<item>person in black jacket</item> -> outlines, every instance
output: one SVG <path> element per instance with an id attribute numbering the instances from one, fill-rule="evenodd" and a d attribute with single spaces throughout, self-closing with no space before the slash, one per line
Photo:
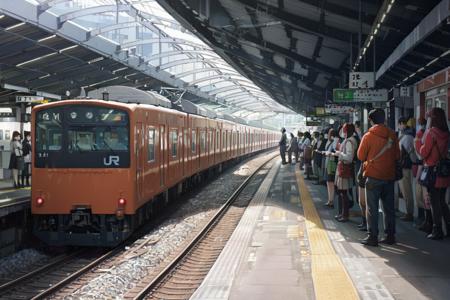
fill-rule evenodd
<path id="1" fill-rule="evenodd" d="M 30 177 L 31 157 L 32 152 L 31 139 L 31 133 L 29 132 L 25 132 L 25 137 L 23 141 L 22 140 L 22 145 L 24 161 L 24 165 L 23 169 L 21 173 L 21 185 L 24 186 L 30 186 L 29 177 Z"/>

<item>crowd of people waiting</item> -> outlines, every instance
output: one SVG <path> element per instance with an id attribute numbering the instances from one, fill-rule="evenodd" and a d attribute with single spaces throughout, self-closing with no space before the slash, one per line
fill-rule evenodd
<path id="1" fill-rule="evenodd" d="M 406 222 L 414 222 L 418 229 L 424 231 L 429 239 L 439 240 L 444 238 L 443 224 L 447 237 L 450 237 L 450 211 L 446 199 L 446 191 L 450 184 L 450 160 L 447 155 L 450 138 L 450 134 L 445 113 L 441 108 L 434 108 L 418 121 L 418 128 L 413 128 L 410 121 L 403 117 L 398 120 L 398 134 L 385 125 L 385 112 L 381 109 L 374 109 L 368 115 L 370 127 L 366 134 L 362 132 L 360 122 L 345 123 L 336 130 L 332 128 L 312 135 L 308 132 L 298 132 L 296 137 L 292 132 L 289 142 L 284 127 L 279 144 L 282 164 L 299 163 L 301 170 L 305 170 L 306 180 L 316 180 L 315 184 L 326 184 L 329 199 L 323 204 L 329 208 L 334 208 L 336 194 L 338 198 L 338 212 L 334 219 L 340 222 L 349 222 L 349 210 L 358 201 L 363 221 L 357 226 L 360 231 L 367 231 L 367 236 L 360 242 L 368 246 L 377 246 L 379 242 L 391 245 L 396 242 L 396 213 L 398 209 L 395 194 L 395 184 L 398 183 L 401 197 L 405 203 L 405 214 L 399 218 Z M 385 236 L 379 241 L 378 224 L 380 199 L 382 204 Z M 417 208 L 417 217 L 414 218 L 414 209 Z M 286 161 L 286 151 L 288 156 Z"/>

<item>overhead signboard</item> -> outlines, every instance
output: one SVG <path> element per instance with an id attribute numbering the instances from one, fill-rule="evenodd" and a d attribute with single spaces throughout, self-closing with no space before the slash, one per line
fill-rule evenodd
<path id="1" fill-rule="evenodd" d="M 388 97 L 388 91 L 385 89 L 357 89 L 359 90 L 353 89 L 333 89 L 333 101 L 336 103 L 353 103 L 360 102 L 364 103 L 379 102 L 383 102 L 387 101 Z"/>
<path id="2" fill-rule="evenodd" d="M 315 111 L 316 116 L 321 116 L 325 115 L 325 108 L 323 107 L 317 107 L 316 106 Z"/>
<path id="3" fill-rule="evenodd" d="M 350 72 L 349 75 L 349 88 L 352 89 L 365 89 L 374 88 L 375 85 L 374 74 L 373 72 Z"/>
<path id="4" fill-rule="evenodd" d="M 321 125 L 321 121 L 306 121 L 306 126 L 319 126 Z"/>
<path id="5" fill-rule="evenodd" d="M 44 100 L 44 97 L 40 96 L 16 96 L 16 103 L 33 103 L 40 102 Z"/>
<path id="6" fill-rule="evenodd" d="M 410 97 L 410 88 L 408 87 L 400 87 L 400 96 L 403 97 Z"/>
<path id="7" fill-rule="evenodd" d="M 326 105 L 325 109 L 325 113 L 328 114 L 346 114 L 353 113 L 355 110 L 355 108 L 350 106 L 334 105 Z"/>

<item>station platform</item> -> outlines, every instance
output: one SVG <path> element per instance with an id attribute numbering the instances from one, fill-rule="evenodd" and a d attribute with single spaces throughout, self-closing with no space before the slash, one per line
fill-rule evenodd
<path id="1" fill-rule="evenodd" d="M 0 188 L 0 217 L 3 217 L 11 213 L 19 211 L 30 206 L 30 196 L 31 190 L 29 187 L 17 189 L 7 186 Z"/>
<path id="2" fill-rule="evenodd" d="M 352 217 L 349 223 L 340 223 L 334 220 L 335 210 L 324 207 L 327 195 L 326 188 L 304 180 L 297 165 L 282 165 L 278 163 L 270 172 L 256 194 L 238 226 L 210 272 L 191 299 L 353 299 L 447 299 L 450 288 L 450 238 L 439 241 L 428 240 L 423 232 L 416 230 L 410 222 L 397 221 L 397 244 L 391 246 L 367 247 L 360 244 L 358 240 L 367 234 L 356 229 L 361 217 Z"/>

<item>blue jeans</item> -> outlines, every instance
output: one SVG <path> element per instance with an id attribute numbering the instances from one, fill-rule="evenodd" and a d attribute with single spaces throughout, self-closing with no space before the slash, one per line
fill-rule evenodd
<path id="1" fill-rule="evenodd" d="M 366 197 L 368 213 L 367 214 L 367 221 L 369 234 L 373 237 L 378 237 L 378 231 L 379 201 L 381 199 L 384 213 L 384 223 L 385 233 L 388 235 L 395 235 L 395 216 L 394 193 L 394 181 L 379 180 L 368 176 L 366 184 Z"/>

